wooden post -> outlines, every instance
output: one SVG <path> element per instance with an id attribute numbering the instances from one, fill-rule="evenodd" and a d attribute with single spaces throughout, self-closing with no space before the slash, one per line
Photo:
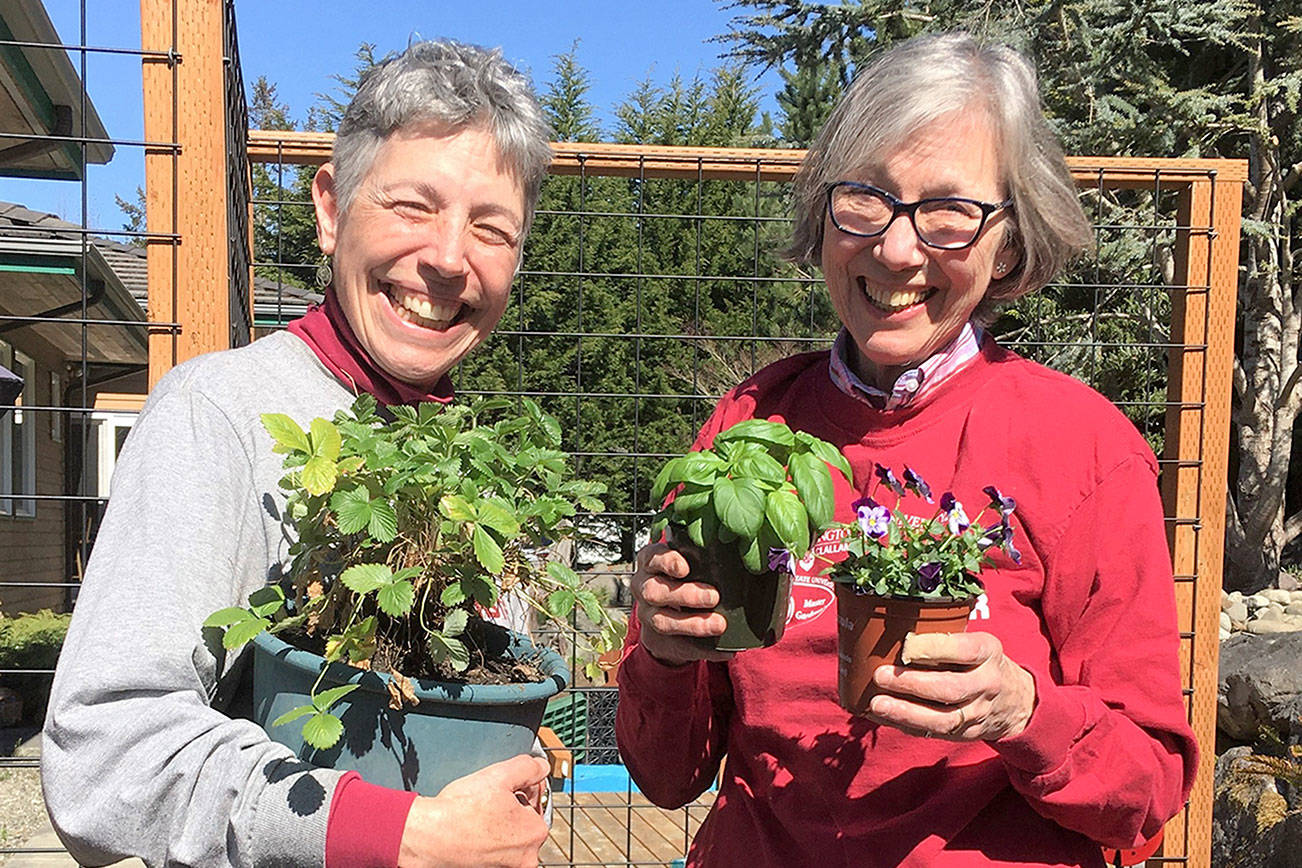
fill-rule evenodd
<path id="1" fill-rule="evenodd" d="M 1189 184 L 1180 195 L 1175 256 L 1177 288 L 1173 290 L 1170 344 L 1180 346 L 1170 351 L 1168 375 L 1168 403 L 1164 452 L 1163 494 L 1176 579 L 1176 599 L 1181 635 L 1181 665 L 1189 695 L 1190 721 L 1202 749 L 1196 780 L 1187 811 L 1168 825 L 1164 855 L 1183 855 L 1190 866 L 1210 866 L 1218 665 L 1218 634 L 1226 501 L 1239 227 L 1242 194 L 1241 177 L 1221 178 L 1210 172 L 1207 179 Z"/>
<path id="2" fill-rule="evenodd" d="M 143 49 L 177 54 L 171 61 L 145 57 L 143 68 L 144 131 L 147 142 L 179 144 L 179 148 L 146 149 L 147 230 L 175 237 L 149 240 L 147 249 L 150 322 L 178 322 L 179 333 L 166 328 L 151 328 L 149 343 L 150 387 L 177 363 L 205 352 L 229 347 L 230 327 L 226 191 L 223 32 L 224 0 L 141 0 L 141 32 Z"/>

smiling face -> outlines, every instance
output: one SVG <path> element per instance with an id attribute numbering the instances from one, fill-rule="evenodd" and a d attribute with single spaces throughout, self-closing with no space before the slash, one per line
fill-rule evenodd
<path id="1" fill-rule="evenodd" d="M 518 260 L 526 220 L 523 190 L 502 158 L 491 134 L 475 125 L 450 131 L 447 127 L 424 126 L 395 132 L 380 145 L 369 171 L 360 181 L 348 209 L 340 214 L 332 164 L 321 167 L 313 184 L 320 248 L 333 257 L 334 289 L 351 328 L 373 362 L 391 376 L 414 386 L 430 387 L 489 334 L 504 312 Z"/>
<path id="2" fill-rule="evenodd" d="M 835 310 L 852 338 L 851 364 L 864 381 L 889 391 L 899 373 L 925 360 L 954 339 L 985 295 L 992 279 L 1011 272 L 1018 261 L 1015 251 L 1005 245 L 1009 211 L 993 213 L 975 244 L 962 250 L 941 250 L 922 245 L 906 215 L 900 214 L 880 237 L 855 237 L 838 230 L 825 214 L 821 254 L 822 270 Z M 963 197 L 997 204 L 1008 196 L 999 176 L 996 141 L 981 113 L 970 111 L 947 116 L 922 129 L 878 164 L 864 166 L 847 178 L 886 190 L 905 202 L 934 197 Z"/>

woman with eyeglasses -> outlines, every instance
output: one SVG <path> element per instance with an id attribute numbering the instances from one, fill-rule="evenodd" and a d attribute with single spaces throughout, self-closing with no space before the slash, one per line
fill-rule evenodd
<path id="1" fill-rule="evenodd" d="M 1103 865 L 1101 846 L 1131 847 L 1156 835 L 1183 804 L 1192 785 L 1197 749 L 1182 700 L 1172 574 L 1152 452 L 1130 422 L 1091 388 L 1001 348 L 982 328 L 1000 304 L 1042 288 L 1091 237 L 1064 159 L 1042 115 L 1033 70 L 1015 51 L 953 34 L 909 40 L 872 59 L 838 103 L 796 177 L 793 258 L 819 266 L 842 327 L 830 351 L 801 354 L 771 365 L 727 393 L 700 433 L 698 447 L 743 418 L 773 418 L 837 444 L 854 468 L 858 491 L 839 482 L 837 519 L 853 521 L 852 502 L 867 494 L 875 465 L 909 469 L 974 508 L 992 483 L 1017 503 L 1011 518 L 1021 557 L 1002 552 L 982 574 L 985 589 L 965 633 L 909 637 L 910 665 L 880 668 L 873 678 L 884 690 L 861 718 L 842 710 L 836 700 L 836 606 L 814 558 L 796 566 L 786 631 L 776 646 L 733 654 L 703 651 L 691 638 L 724 632 L 713 587 L 693 581 L 684 558 L 657 542 L 642 549 L 633 583 L 636 611 L 619 677 L 618 741 L 633 778 L 650 800 L 667 807 L 687 803 L 720 778 L 719 795 L 689 850 L 687 866 L 868 866 Z M 835 561 L 837 542 L 825 539 L 819 550 Z M 903 502 L 925 520 L 934 506 Z"/>

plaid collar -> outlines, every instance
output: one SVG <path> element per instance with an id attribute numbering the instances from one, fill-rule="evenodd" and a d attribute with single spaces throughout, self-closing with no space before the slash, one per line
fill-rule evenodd
<path id="1" fill-rule="evenodd" d="M 842 392 L 879 410 L 892 410 L 907 407 L 940 385 L 951 376 L 964 368 L 978 355 L 983 332 L 968 321 L 953 341 L 917 366 L 901 373 L 889 393 L 864 382 L 854 373 L 848 361 L 849 333 L 843 328 L 838 334 L 831 349 L 829 369 L 831 380 Z"/>

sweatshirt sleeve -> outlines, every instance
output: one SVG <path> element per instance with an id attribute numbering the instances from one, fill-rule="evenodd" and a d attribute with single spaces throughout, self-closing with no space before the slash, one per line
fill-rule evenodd
<path id="1" fill-rule="evenodd" d="M 1106 846 L 1132 847 L 1154 836 L 1165 822 L 1180 810 L 1192 787 L 1198 752 L 1182 697 L 1174 587 L 1161 505 L 1150 461 L 1135 455 L 1110 472 L 1073 512 L 1056 544 L 1051 547 L 1042 609 L 1061 675 L 1035 673 L 1037 701 L 1028 726 L 1018 736 L 992 744 L 1005 762 L 1012 784 L 1039 813 Z"/>
<path id="2" fill-rule="evenodd" d="M 726 738 L 732 710 L 732 695 L 726 664 L 699 662 L 678 666 L 661 663 L 639 644 L 640 627 L 635 614 L 630 618 L 623 661 L 618 672 L 619 697 L 616 720 L 616 736 L 620 754 L 632 777 L 646 797 L 663 808 L 677 808 L 691 801 L 707 789 L 716 776 L 726 748 Z"/>
<path id="3" fill-rule="evenodd" d="M 262 522 L 249 451 L 225 413 L 182 381 L 163 381 L 135 425 L 115 470 L 111 500 L 95 544 L 56 673 L 44 733 L 41 776 L 50 816 L 62 841 L 81 864 L 97 865 L 136 855 L 148 865 L 319 866 L 324 862 L 327 815 L 341 772 L 315 769 L 301 762 L 252 722 L 230 718 L 209 705 L 240 671 L 223 653 L 215 631 L 203 631 L 201 622 L 218 608 L 244 604 L 249 593 L 267 583 L 270 545 Z"/>

